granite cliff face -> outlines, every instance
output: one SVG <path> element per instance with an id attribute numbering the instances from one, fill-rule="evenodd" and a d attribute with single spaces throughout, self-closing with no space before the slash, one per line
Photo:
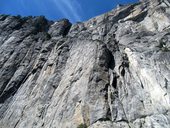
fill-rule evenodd
<path id="1" fill-rule="evenodd" d="M 89 128 L 170 128 L 170 4 L 168 0 L 161 1 L 157 0 L 142 0 L 140 3 L 117 7 L 117 8 L 107 13 L 89 20 L 87 22 L 72 24 L 65 19 L 55 22 L 48 21 L 43 17 L 30 17 L 22 18 L 18 16 L 11 16 L 1 15 L 0 18 L 0 128 L 76 128 L 81 125 L 85 127 L 85 124 Z"/>

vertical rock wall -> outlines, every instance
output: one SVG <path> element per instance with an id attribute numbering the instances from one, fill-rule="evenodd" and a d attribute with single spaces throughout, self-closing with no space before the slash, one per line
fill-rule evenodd
<path id="1" fill-rule="evenodd" d="M 143 0 L 141 3 L 133 4 L 119 7 L 107 13 L 82 23 L 71 24 L 68 20 L 64 19 L 56 22 L 47 21 L 44 17 L 30 17 L 24 18 L 13 16 L 0 15 L 0 19 L 0 128 L 76 128 L 81 125 L 91 128 L 170 128 L 170 34 L 169 1 L 163 1 L 158 2 L 154 1 L 148 2 Z M 157 3 L 153 6 L 152 2 Z"/>

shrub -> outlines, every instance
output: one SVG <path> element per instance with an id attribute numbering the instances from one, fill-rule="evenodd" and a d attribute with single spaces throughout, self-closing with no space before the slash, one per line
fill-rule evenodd
<path id="1" fill-rule="evenodd" d="M 76 128 L 87 128 L 87 125 L 85 124 L 81 124 Z"/>

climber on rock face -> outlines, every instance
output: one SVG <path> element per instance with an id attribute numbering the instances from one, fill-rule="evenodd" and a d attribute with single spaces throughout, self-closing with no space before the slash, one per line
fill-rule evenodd
<path id="1" fill-rule="evenodd" d="M 123 76 L 125 75 L 125 68 L 129 68 L 129 61 L 127 56 L 124 52 L 122 58 L 122 62 L 120 66 L 119 67 L 119 71 L 122 77 Z"/>

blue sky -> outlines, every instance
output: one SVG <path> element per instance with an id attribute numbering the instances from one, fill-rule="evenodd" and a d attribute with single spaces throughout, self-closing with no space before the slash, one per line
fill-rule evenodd
<path id="1" fill-rule="evenodd" d="M 139 0 L 0 0 L 0 14 L 8 14 L 15 15 L 28 16 L 30 15 L 35 16 L 44 15 L 47 19 L 52 20 L 58 20 L 62 18 L 66 18 L 73 22 L 73 23 L 77 21 L 84 21 L 89 19 L 92 17 L 99 15 L 108 11 L 112 9 L 118 4 L 123 4 L 132 3 L 137 1 Z"/>

